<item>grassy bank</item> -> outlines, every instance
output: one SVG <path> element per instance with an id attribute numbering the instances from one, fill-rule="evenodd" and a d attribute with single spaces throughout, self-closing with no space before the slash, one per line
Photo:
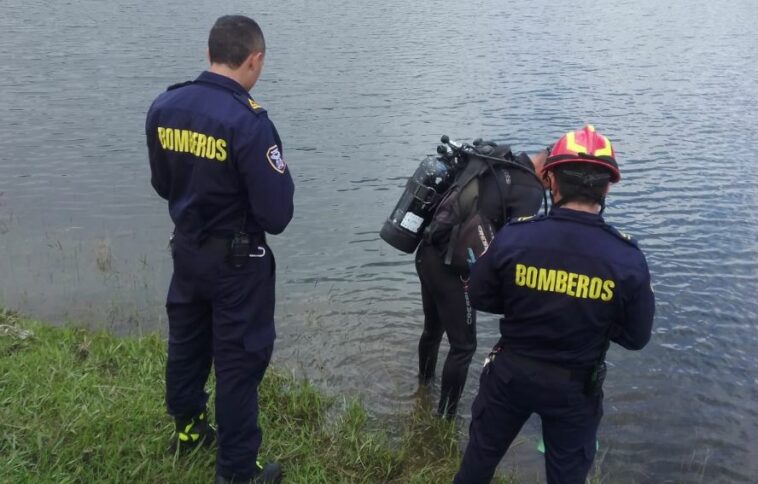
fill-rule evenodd
<path id="1" fill-rule="evenodd" d="M 165 361 L 165 342 L 155 335 L 139 338 L 116 338 L 106 333 L 67 328 L 54 328 L 0 311 L 0 482 L 24 483 L 113 482 L 166 482 L 199 483 L 212 482 L 214 450 L 200 449 L 189 455 L 173 455 L 167 449 L 173 423 L 165 414 L 163 400 L 163 376 Z M 274 370 L 267 373 L 261 388 L 261 425 L 264 431 L 263 458 L 277 460 L 284 465 L 286 483 L 382 482 L 415 483 L 451 482 L 459 462 L 459 434 L 455 426 L 438 420 L 423 410 L 414 411 L 395 429 L 385 429 L 382 423 L 371 419 L 358 402 L 323 395 L 310 385 Z"/>

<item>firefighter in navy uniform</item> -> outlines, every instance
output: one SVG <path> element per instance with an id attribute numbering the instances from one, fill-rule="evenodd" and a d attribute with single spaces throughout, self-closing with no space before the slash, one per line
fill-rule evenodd
<path id="1" fill-rule="evenodd" d="M 621 178 L 610 141 L 588 125 L 561 138 L 554 146 L 541 172 L 554 202 L 549 216 L 529 218 L 507 225 L 496 236 L 485 255 L 473 266 L 469 285 L 472 305 L 477 309 L 503 315 L 500 324 L 501 339 L 485 361 L 477 397 L 473 404 L 469 443 L 454 483 L 490 483 L 497 465 L 531 413 L 540 415 L 545 445 L 546 476 L 549 483 L 584 483 L 596 453 L 596 435 L 602 414 L 602 384 L 605 374 L 605 355 L 611 340 L 630 350 L 641 350 L 650 339 L 654 313 L 654 299 L 646 259 L 633 240 L 606 224 L 601 215 L 609 185 Z"/>
<path id="2" fill-rule="evenodd" d="M 174 271 L 167 298 L 169 333 L 166 379 L 166 399 L 168 411 L 176 420 L 176 442 L 180 448 L 212 443 L 217 435 L 207 421 L 205 385 L 213 363 L 216 379 L 215 415 L 218 427 L 217 441 L 216 482 L 280 482 L 281 470 L 276 463 L 261 465 L 256 460 L 262 437 L 257 422 L 257 389 L 270 360 L 275 337 L 274 320 L 275 262 L 264 233 L 280 234 L 292 219 L 294 184 L 283 158 L 282 141 L 265 111 L 248 95 L 262 71 L 266 43 L 259 25 L 243 15 L 219 17 L 208 35 L 210 68 L 193 81 L 171 87 L 154 101 L 147 115 L 146 132 L 153 186 L 159 195 L 168 200 L 170 216 L 175 225 L 172 247 Z"/>

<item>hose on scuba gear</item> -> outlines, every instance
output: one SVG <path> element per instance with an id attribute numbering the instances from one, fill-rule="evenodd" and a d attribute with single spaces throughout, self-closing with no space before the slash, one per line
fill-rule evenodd
<path id="1" fill-rule="evenodd" d="M 380 231 L 380 237 L 395 248 L 407 253 L 414 252 L 422 238 L 425 229 L 431 221 L 442 197 L 452 184 L 457 174 L 468 162 L 469 156 L 476 156 L 488 161 L 492 166 L 503 166 L 520 170 L 531 174 L 542 188 L 542 181 L 533 170 L 514 161 L 491 155 L 497 145 L 491 142 L 484 142 L 479 139 L 475 140 L 473 145 L 452 141 L 446 134 L 440 138 L 441 144 L 437 146 L 437 156 L 430 156 L 423 160 L 412 176 L 408 179 L 404 192 Z M 545 213 L 547 213 L 547 197 L 543 188 L 543 199 Z"/>
<path id="2" fill-rule="evenodd" d="M 543 193 L 543 209 L 546 216 L 548 212 L 547 194 L 543 187 L 543 181 L 533 170 L 512 160 L 493 156 L 479 151 L 476 141 L 482 141 L 479 139 L 474 141 L 474 146 L 468 145 L 466 144 L 458 145 L 457 150 L 458 156 L 476 156 L 494 162 L 499 165 L 505 165 L 510 168 L 515 168 L 532 175 L 542 189 Z M 491 146 L 490 142 L 480 142 L 486 146 Z"/>

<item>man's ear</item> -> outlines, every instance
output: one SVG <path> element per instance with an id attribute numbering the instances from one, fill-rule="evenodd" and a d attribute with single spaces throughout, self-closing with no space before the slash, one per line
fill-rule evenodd
<path id="1" fill-rule="evenodd" d="M 253 52 L 248 56 L 247 61 L 249 68 L 253 69 L 257 69 L 263 62 L 264 55 L 263 52 Z"/>
<path id="2" fill-rule="evenodd" d="M 542 179 L 543 183 L 543 187 L 547 189 L 551 189 L 551 176 L 550 172 L 546 172 L 543 176 Z"/>

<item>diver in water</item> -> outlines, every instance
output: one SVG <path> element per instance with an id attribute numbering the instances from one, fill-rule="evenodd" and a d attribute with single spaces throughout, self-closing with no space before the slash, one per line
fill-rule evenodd
<path id="1" fill-rule="evenodd" d="M 466 166 L 456 179 L 425 231 L 415 257 L 416 270 L 420 281 L 424 318 L 423 331 L 418 342 L 419 380 L 422 386 L 428 386 L 434 379 L 440 345 L 443 334 L 447 335 L 450 348 L 442 370 L 438 415 L 448 418 L 454 418 L 466 382 L 469 366 L 477 346 L 476 325 L 476 313 L 471 304 L 468 285 L 469 265 L 465 259 L 456 264 L 456 255 L 479 243 L 481 238 L 485 249 L 487 244 L 484 230 L 491 231 L 492 235 L 510 219 L 537 214 L 544 196 L 544 190 L 535 175 L 541 168 L 546 156 L 546 151 L 530 156 L 525 153 L 513 156 L 506 145 L 497 146 L 493 144 L 488 157 L 510 159 L 510 164 L 499 165 L 494 169 L 478 169 L 475 164 L 481 161 L 475 156 L 470 156 Z"/>

